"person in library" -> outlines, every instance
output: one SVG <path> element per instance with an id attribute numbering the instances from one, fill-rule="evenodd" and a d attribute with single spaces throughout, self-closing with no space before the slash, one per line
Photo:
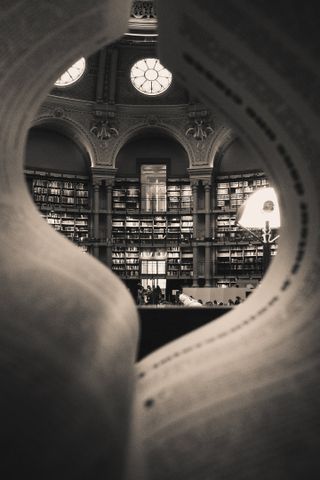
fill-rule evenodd
<path id="1" fill-rule="evenodd" d="M 157 285 L 154 289 L 154 301 L 155 305 L 157 305 L 161 303 L 163 296 L 162 291 L 159 285 Z"/>
<path id="2" fill-rule="evenodd" d="M 137 287 L 137 305 L 144 305 L 145 303 L 145 290 L 140 282 Z"/>
<path id="3" fill-rule="evenodd" d="M 145 304 L 150 305 L 154 304 L 154 289 L 152 289 L 150 285 L 147 285 L 147 287 L 145 291 Z"/>

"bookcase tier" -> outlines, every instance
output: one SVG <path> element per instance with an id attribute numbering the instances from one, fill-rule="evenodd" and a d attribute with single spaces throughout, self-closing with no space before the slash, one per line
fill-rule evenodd
<path id="1" fill-rule="evenodd" d="M 64 173 L 38 171 L 28 169 L 25 173 L 32 196 L 42 215 L 49 225 L 75 243 L 84 251 L 90 251 L 110 266 L 115 273 L 124 279 L 137 280 L 153 276 L 142 253 L 148 249 L 154 253 L 157 249 L 166 252 L 165 259 L 158 265 L 164 278 L 175 280 L 194 280 L 194 275 L 201 279 L 209 277 L 213 285 L 235 286 L 239 278 L 254 278 L 261 279 L 264 267 L 262 243 L 256 242 L 251 234 L 236 224 L 236 214 L 239 207 L 255 189 L 269 186 L 268 180 L 263 172 L 221 175 L 214 179 L 210 202 L 213 208 L 207 211 L 204 207 L 204 186 L 199 186 L 197 210 L 197 221 L 194 226 L 194 204 L 189 179 L 168 179 L 165 190 L 165 197 L 158 201 L 141 198 L 142 189 L 138 179 L 116 178 L 112 190 L 112 203 L 106 204 L 104 200 L 94 206 L 92 187 L 89 177 Z M 205 235 L 205 227 L 208 223 L 208 214 L 212 236 Z M 272 257 L 277 254 L 277 245 L 273 243 L 270 247 Z M 99 193 L 101 199 L 106 198 L 105 190 L 101 189 Z M 93 224 L 98 220 L 98 227 L 94 231 Z M 206 265 L 209 261 L 213 264 L 208 269 Z M 262 232 L 254 231 L 258 235 Z"/>
<path id="2" fill-rule="evenodd" d="M 50 172 L 46 172 L 35 170 L 26 170 L 25 173 L 30 192 L 43 218 L 57 231 L 78 245 L 82 251 L 88 251 L 89 225 L 89 218 L 90 214 L 89 203 L 89 181 L 88 177 L 81 176 L 63 173 Z"/>

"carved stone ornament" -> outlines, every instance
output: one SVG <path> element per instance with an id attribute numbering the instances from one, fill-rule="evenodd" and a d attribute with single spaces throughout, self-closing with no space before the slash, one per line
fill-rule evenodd
<path id="1" fill-rule="evenodd" d="M 58 118 L 62 118 L 64 115 L 64 109 L 59 107 L 58 107 L 54 109 L 53 113 L 54 117 Z"/>
<path id="2" fill-rule="evenodd" d="M 146 124 L 150 126 L 154 126 L 159 124 L 160 122 L 158 117 L 154 115 L 149 115 L 146 119 Z"/>
<path id="3" fill-rule="evenodd" d="M 91 128 L 89 132 L 96 136 L 101 143 L 102 145 L 106 145 L 107 142 L 113 137 L 118 137 L 119 135 L 119 131 L 114 127 L 110 125 L 110 123 L 108 119 L 103 119 L 95 122 Z"/>
<path id="4" fill-rule="evenodd" d="M 195 118 L 194 117 L 193 123 L 185 132 L 186 136 L 191 136 L 198 142 L 202 142 L 207 139 L 208 136 L 213 133 L 213 129 L 209 124 L 208 122 L 203 119 Z"/>
<path id="5" fill-rule="evenodd" d="M 131 17 L 137 19 L 155 19 L 157 16 L 155 4 L 155 2 L 151 1 L 133 1 L 133 4 L 131 10 Z"/>

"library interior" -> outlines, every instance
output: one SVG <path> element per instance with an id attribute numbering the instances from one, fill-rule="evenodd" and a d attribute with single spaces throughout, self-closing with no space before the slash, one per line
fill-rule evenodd
<path id="1" fill-rule="evenodd" d="M 0 18 L 0 90 L 2 94 L 0 132 L 0 380 L 0 477 L 10 480 L 25 477 L 35 480 L 234 480 L 294 480 L 319 478 L 320 244 L 319 96 L 320 2 L 208 0 L 2 0 Z"/>
<path id="2" fill-rule="evenodd" d="M 86 254 L 94 256 L 123 280 L 139 307 L 184 305 L 213 307 L 237 305 L 258 287 L 272 258 L 277 253 L 280 222 L 273 219 L 277 203 L 276 195 L 272 190 L 272 182 L 263 167 L 263 161 L 257 153 L 250 150 L 237 131 L 220 112 L 197 100 L 158 59 L 156 2 L 133 2 L 127 33 L 117 41 L 74 63 L 57 79 L 51 91 L 41 106 L 30 130 L 26 148 L 25 173 L 31 195 L 42 216 L 48 224 L 75 244 Z M 263 191 L 263 198 L 256 202 L 249 228 L 243 226 L 237 216 L 246 199 L 258 190 Z M 254 225 L 255 215 L 261 216 L 261 225 Z M 268 201 L 272 203 L 269 212 L 263 207 Z M 268 197 L 269 191 L 275 198 Z"/>

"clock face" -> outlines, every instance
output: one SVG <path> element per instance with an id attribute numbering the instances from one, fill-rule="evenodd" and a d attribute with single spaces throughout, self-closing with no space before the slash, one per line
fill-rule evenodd
<path id="1" fill-rule="evenodd" d="M 159 95 L 168 89 L 172 81 L 172 76 L 171 72 L 161 65 L 158 59 L 154 58 L 146 58 L 138 61 L 132 66 L 130 74 L 131 81 L 134 87 L 141 93 L 152 96 Z"/>
<path id="2" fill-rule="evenodd" d="M 71 85 L 78 81 L 83 74 L 85 70 L 86 64 L 85 58 L 82 57 L 76 62 L 65 71 L 56 81 L 54 85 L 58 87 L 63 87 Z"/>

